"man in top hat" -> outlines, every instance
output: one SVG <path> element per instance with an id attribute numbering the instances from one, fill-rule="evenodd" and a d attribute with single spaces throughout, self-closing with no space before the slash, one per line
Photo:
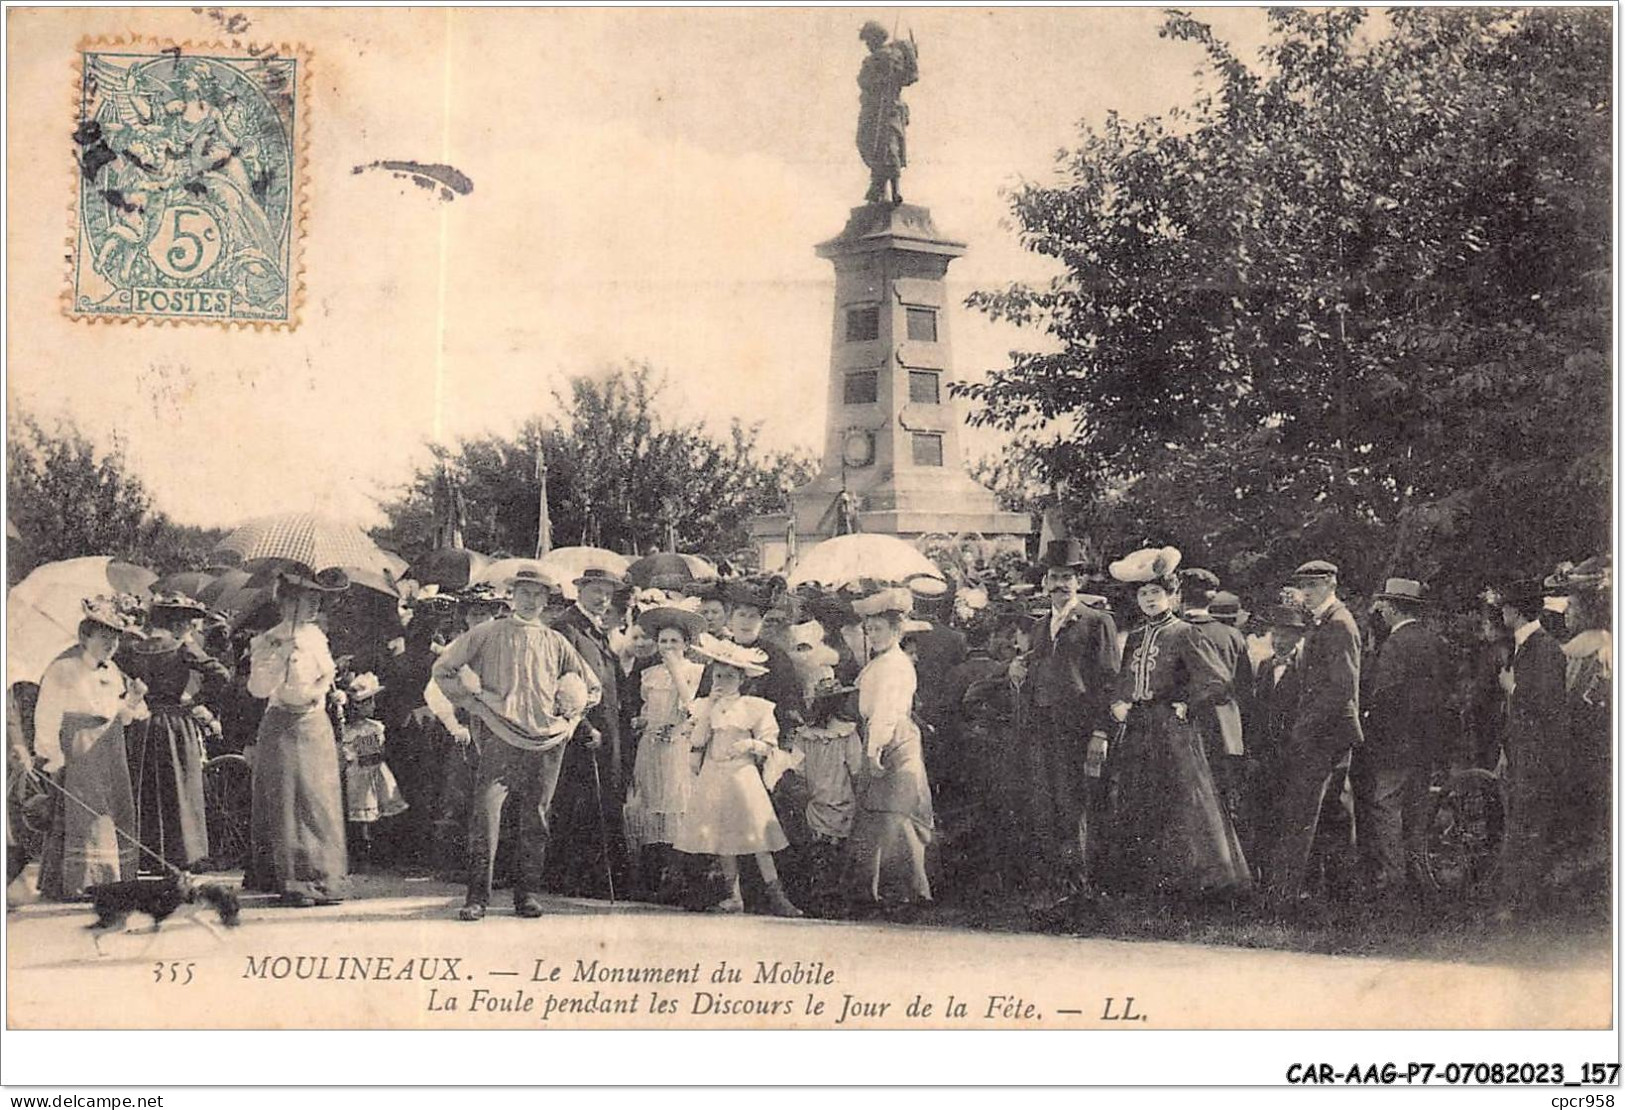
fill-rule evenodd
<path id="1" fill-rule="evenodd" d="M 1039 845 L 1056 883 L 1066 886 L 1081 879 L 1087 861 L 1078 858 L 1080 821 L 1085 811 L 1086 764 L 1092 747 L 1105 748 L 1110 718 L 1109 705 L 1120 665 L 1117 631 L 1112 615 L 1082 604 L 1078 595 L 1085 558 L 1081 546 L 1075 538 L 1050 542 L 1042 558 L 1042 588 L 1049 601 L 1049 612 L 1032 621 L 1029 653 L 1011 664 L 1011 677 L 1022 689 L 1024 730 L 1043 751 L 1044 787 L 1054 800 L 1053 843 Z"/>
<path id="2" fill-rule="evenodd" d="M 1566 696 L 1566 658 L 1560 644 L 1539 622 L 1544 593 L 1539 580 L 1513 582 L 1494 591 L 1490 600 L 1499 607 L 1503 623 L 1514 638 L 1511 665 L 1501 673 L 1501 685 L 1508 698 L 1507 726 L 1503 744 L 1508 805 L 1502 874 L 1504 897 L 1513 904 L 1533 902 L 1554 858 L 1554 849 L 1564 838 L 1568 821 L 1569 723 Z"/>
<path id="3" fill-rule="evenodd" d="M 586 568 L 574 582 L 578 600 L 551 620 L 552 626 L 573 646 L 598 678 L 603 695 L 584 721 L 583 736 L 566 751 L 557 800 L 561 824 L 567 823 L 568 848 L 555 855 L 549 866 L 549 883 L 570 894 L 606 896 L 605 855 L 618 889 L 625 889 L 631 877 L 624 844 L 622 808 L 630 778 L 630 745 L 623 746 L 620 730 L 621 676 L 618 654 L 609 634 L 619 626 L 615 600 L 625 584 L 623 576 L 607 568 Z M 601 843 L 608 828 L 608 845 Z"/>
<path id="4" fill-rule="evenodd" d="M 1356 620 L 1337 596 L 1338 567 L 1324 560 L 1313 560 L 1299 566 L 1290 579 L 1292 587 L 1301 597 L 1310 619 L 1300 658 L 1301 696 L 1284 754 L 1280 802 L 1280 835 L 1273 865 L 1272 891 L 1279 902 L 1292 907 L 1301 898 L 1323 798 L 1332 774 L 1362 738 L 1359 710 L 1361 639 Z"/>
<path id="5" fill-rule="evenodd" d="M 467 922 L 483 919 L 490 896 L 503 808 L 511 793 L 519 810 L 520 864 L 513 891 L 517 915 L 538 918 L 544 911 L 538 898 L 554 819 L 553 802 L 564 757 L 581 718 L 572 684 L 584 693 L 583 703 L 597 703 L 601 690 L 597 675 L 566 638 L 540 619 L 553 585 L 538 569 L 522 568 L 506 583 L 514 607 L 509 615 L 477 625 L 449 644 L 434 663 L 433 674 L 447 698 L 470 713 L 470 730 L 479 755 L 477 782 L 470 815 L 468 895 L 459 917 Z"/>
<path id="6" fill-rule="evenodd" d="M 1376 654 L 1362 699 L 1363 744 L 1355 751 L 1350 772 L 1362 865 L 1376 894 L 1396 893 L 1416 877 L 1424 840 L 1429 773 L 1444 757 L 1444 716 L 1450 694 L 1450 671 L 1445 642 L 1421 621 L 1424 602 L 1422 583 L 1412 579 L 1389 578 L 1373 602 L 1372 609 L 1388 632 Z"/>

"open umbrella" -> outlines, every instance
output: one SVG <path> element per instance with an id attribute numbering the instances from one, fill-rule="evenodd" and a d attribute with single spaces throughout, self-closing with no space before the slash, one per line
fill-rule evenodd
<path id="1" fill-rule="evenodd" d="M 270 600 L 272 591 L 271 585 L 255 582 L 253 573 L 240 569 L 233 569 L 225 572 L 200 590 L 195 596 L 213 609 L 224 613 L 236 623 Z"/>
<path id="2" fill-rule="evenodd" d="M 573 600 L 578 596 L 572 582 L 589 568 L 610 570 L 619 575 L 625 575 L 630 564 L 626 557 L 602 548 L 578 546 L 555 549 L 537 559 L 507 559 L 496 561 L 480 572 L 477 582 L 486 582 L 499 587 L 520 567 L 535 567 L 545 576 L 557 583 L 567 599 Z"/>
<path id="3" fill-rule="evenodd" d="M 157 580 L 152 586 L 153 592 L 178 593 L 197 599 L 201 591 L 216 580 L 217 575 L 204 571 L 183 571 L 165 576 Z"/>
<path id="4" fill-rule="evenodd" d="M 338 568 L 347 576 L 351 587 L 364 589 L 382 594 L 397 600 L 400 594 L 396 579 L 386 571 L 366 566 L 344 566 Z M 274 586 L 281 571 L 288 570 L 303 572 L 307 569 L 295 561 L 283 559 L 256 559 L 246 584 L 253 587 L 269 588 Z"/>
<path id="5" fill-rule="evenodd" d="M 636 585 L 646 588 L 654 584 L 656 579 L 664 579 L 684 583 L 717 577 L 715 568 L 700 557 L 670 552 L 661 552 L 645 556 L 630 564 L 626 572 L 627 577 Z"/>
<path id="6" fill-rule="evenodd" d="M 251 520 L 230 533 L 220 544 L 220 548 L 241 554 L 245 564 L 270 559 L 280 559 L 301 563 L 314 572 L 335 567 L 359 567 L 381 572 L 390 565 L 385 555 L 357 526 L 309 513 L 285 513 Z"/>
<path id="7" fill-rule="evenodd" d="M 820 542 L 806 551 L 786 581 L 791 588 L 810 582 L 833 588 L 868 579 L 908 584 L 921 594 L 939 594 L 945 590 L 947 583 L 940 569 L 927 557 L 912 545 L 896 537 L 878 534 L 861 533 L 834 537 Z"/>
<path id="8" fill-rule="evenodd" d="M 480 553 L 466 548 L 442 548 L 428 553 L 411 565 L 404 576 L 423 585 L 436 585 L 443 591 L 462 590 L 477 580 L 480 572 L 490 565 L 491 559 Z"/>
<path id="9" fill-rule="evenodd" d="M 83 616 L 82 601 L 89 597 L 122 593 L 147 597 L 157 576 L 152 571 L 105 556 L 94 556 L 55 562 L 39 567 L 9 591 L 7 601 L 7 684 L 39 681 L 47 666 L 63 651 L 77 643 L 77 628 Z"/>

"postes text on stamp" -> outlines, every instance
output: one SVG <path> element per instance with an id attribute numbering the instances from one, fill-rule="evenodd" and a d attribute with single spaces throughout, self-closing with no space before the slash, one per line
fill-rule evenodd
<path id="1" fill-rule="evenodd" d="M 301 55 L 267 50 L 259 56 L 223 49 L 193 51 L 191 47 L 98 42 L 81 48 L 82 76 L 74 141 L 78 189 L 69 314 L 85 318 L 242 323 L 288 327 L 296 325 L 299 275 L 296 255 L 301 207 L 301 84 L 306 78 Z"/>

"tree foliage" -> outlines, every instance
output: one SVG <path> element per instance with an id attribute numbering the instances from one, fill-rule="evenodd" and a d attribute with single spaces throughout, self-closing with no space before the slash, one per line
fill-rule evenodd
<path id="1" fill-rule="evenodd" d="M 1044 328 L 1059 349 L 1013 355 L 1010 365 L 958 390 L 979 403 L 971 420 L 1015 431 L 1042 475 L 1076 495 L 1071 511 L 1110 547 L 1152 538 L 1177 542 L 1200 560 L 1261 584 L 1309 556 L 1334 557 L 1362 584 L 1399 572 L 1464 595 L 1487 579 L 1533 573 L 1606 547 L 1610 531 L 1611 26 L 1605 9 L 1411 8 L 1391 11 L 1379 30 L 1361 9 L 1274 10 L 1261 66 L 1250 68 L 1196 18 L 1172 12 L 1162 34 L 1203 47 L 1211 89 L 1187 108 L 1133 123 L 1113 115 L 1060 157 L 1058 184 L 1022 186 L 1010 199 L 1025 246 L 1061 264 L 1054 281 L 975 293 L 970 302 L 995 318 Z"/>
<path id="2" fill-rule="evenodd" d="M 34 567 L 57 560 L 96 555 L 111 555 L 164 572 L 201 568 L 223 535 L 220 531 L 175 524 L 153 506 L 152 498 L 139 477 L 131 473 L 119 448 L 100 453 L 71 422 L 48 428 L 29 414 L 13 413 L 8 421 L 7 450 L 8 520 L 15 525 L 20 538 L 8 541 L 10 585 Z"/>
<path id="3" fill-rule="evenodd" d="M 647 364 L 633 364 L 596 376 L 577 376 L 554 396 L 555 412 L 526 421 L 514 437 L 487 436 L 462 440 L 454 450 L 436 448 L 436 462 L 418 471 L 402 496 L 384 507 L 391 523 L 379 536 L 382 543 L 411 557 L 426 551 L 432 543 L 434 487 L 442 464 L 461 490 L 469 512 L 464 543 L 476 550 L 524 555 L 536 549 L 539 498 L 536 459 L 539 448 L 547 461 L 548 500 L 555 547 L 587 543 L 630 554 L 665 548 L 669 524 L 680 550 L 730 555 L 748 544 L 747 520 L 754 514 L 782 511 L 788 491 L 812 478 L 813 460 L 802 454 L 764 449 L 757 429 L 733 422 L 722 439 L 711 435 L 701 424 L 674 419 L 662 409 L 666 383 Z"/>

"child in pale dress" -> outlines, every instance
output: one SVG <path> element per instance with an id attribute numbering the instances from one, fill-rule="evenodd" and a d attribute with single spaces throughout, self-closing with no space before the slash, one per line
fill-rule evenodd
<path id="1" fill-rule="evenodd" d="M 704 672 L 704 665 L 687 658 L 689 647 L 706 626 L 696 604 L 691 608 L 680 605 L 661 605 L 641 612 L 637 624 L 656 647 L 659 661 L 639 672 L 642 711 L 631 721 L 639 736 L 630 794 L 623 810 L 628 846 L 638 851 L 640 876 L 657 901 L 672 902 L 679 897 L 681 870 L 671 856 L 671 846 L 681 825 L 693 787 L 690 750 L 678 737 Z"/>
<path id="2" fill-rule="evenodd" d="M 772 914 L 779 916 L 803 916 L 783 891 L 772 853 L 786 847 L 788 842 L 776 816 L 759 763 L 778 756 L 778 729 L 771 700 L 740 695 L 740 683 L 746 676 L 767 674 L 764 651 L 718 640 L 706 634 L 695 644 L 695 653 L 713 664 L 711 696 L 694 701 L 682 734 L 698 765 L 692 792 L 672 847 L 690 855 L 717 855 L 729 893 L 711 912 L 740 913 L 744 907 L 739 885 L 739 856 L 755 856 Z"/>
<path id="3" fill-rule="evenodd" d="M 375 698 L 383 689 L 375 675 L 369 672 L 354 677 L 345 685 L 344 720 L 340 741 L 344 764 L 347 817 L 362 862 L 371 859 L 372 826 L 381 819 L 395 816 L 405 811 L 408 806 L 384 757 L 385 731 L 383 724 L 374 718 Z"/>

